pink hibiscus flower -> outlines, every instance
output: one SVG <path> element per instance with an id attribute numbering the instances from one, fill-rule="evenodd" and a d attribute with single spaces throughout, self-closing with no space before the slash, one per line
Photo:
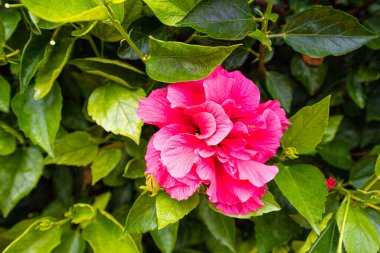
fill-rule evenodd
<path id="1" fill-rule="evenodd" d="M 155 125 L 161 129 L 154 134 L 148 145 L 146 156 L 147 166 L 146 174 L 152 174 L 171 197 L 178 200 L 188 199 L 202 184 L 207 186 L 207 193 L 210 202 L 215 203 L 216 208 L 227 214 L 236 214 L 243 215 L 257 210 L 264 205 L 261 200 L 266 190 L 266 183 L 273 179 L 278 171 L 278 167 L 264 164 L 269 159 L 275 155 L 283 132 L 290 123 L 278 101 L 274 100 L 260 104 L 260 92 L 253 82 L 245 77 L 238 71 L 228 72 L 219 66 L 211 75 L 203 80 L 171 84 L 166 88 L 155 90 L 145 99 L 139 101 L 138 115 L 146 123 Z"/>

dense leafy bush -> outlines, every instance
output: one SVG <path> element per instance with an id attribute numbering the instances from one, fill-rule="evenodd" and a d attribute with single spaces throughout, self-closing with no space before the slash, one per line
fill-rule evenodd
<path id="1" fill-rule="evenodd" d="M 346 0 L 342 1 L 150 0 L 24 0 L 20 2 L 0 0 L 0 248 L 6 252 L 189 252 L 238 252 L 321 252 L 378 253 L 380 242 L 380 39 L 380 4 L 375 1 Z M 148 141 L 157 130 L 154 126 L 145 125 L 137 115 L 138 101 L 157 89 L 178 82 L 203 79 L 221 64 L 229 71 L 239 70 L 259 87 L 262 102 L 277 98 L 293 123 L 284 134 L 276 156 L 267 163 L 278 167 L 279 171 L 262 199 L 264 206 L 257 211 L 244 216 L 223 214 L 207 201 L 206 185 L 202 185 L 192 197 L 181 201 L 170 198 L 151 175 L 144 175 L 146 163 L 144 158 Z M 223 185 L 227 189 L 233 185 Z"/>

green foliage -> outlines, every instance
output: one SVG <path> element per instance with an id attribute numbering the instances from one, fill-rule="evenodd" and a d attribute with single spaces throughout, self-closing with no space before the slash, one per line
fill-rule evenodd
<path id="1" fill-rule="evenodd" d="M 185 253 L 309 252 L 313 253 L 378 252 L 380 247 L 380 49 L 380 4 L 375 1 L 323 1 L 319 1 L 179 0 L 36 0 L 0 1 L 0 252 L 140 253 L 144 252 Z M 266 163 L 279 167 L 279 171 L 261 199 L 264 207 L 245 215 L 226 215 L 207 202 L 208 184 L 203 184 L 192 197 L 179 201 L 171 198 L 146 171 L 145 155 L 148 143 L 157 128 L 143 125 L 136 112 L 140 101 L 154 90 L 165 87 L 170 83 L 203 79 L 220 65 L 230 71 L 239 70 L 259 87 L 262 102 L 277 98 L 292 123 L 284 133 L 277 154 Z M 325 184 L 328 176 L 336 180 L 336 186 L 328 191 Z"/>

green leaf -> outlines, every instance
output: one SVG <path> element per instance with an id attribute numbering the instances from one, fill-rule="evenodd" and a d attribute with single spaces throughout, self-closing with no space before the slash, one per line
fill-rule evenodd
<path id="1" fill-rule="evenodd" d="M 124 177 L 132 179 L 135 179 L 144 177 L 146 169 L 146 164 L 145 160 L 138 158 L 134 158 L 134 159 L 129 160 L 125 168 L 123 176 Z"/>
<path id="2" fill-rule="evenodd" d="M 326 63 L 322 63 L 320 66 L 316 67 L 310 66 L 305 63 L 299 56 L 294 56 L 291 62 L 291 73 L 298 81 L 302 83 L 307 90 L 310 95 L 314 95 L 319 89 L 322 85 L 326 76 L 328 67 Z"/>
<path id="3" fill-rule="evenodd" d="M 201 197 L 199 208 L 199 213 L 200 217 L 206 225 L 209 230 L 214 237 L 222 244 L 228 247 L 231 251 L 235 251 L 235 243 L 236 231 L 234 219 L 223 215 L 214 211 L 210 208 L 206 199 Z"/>
<path id="4" fill-rule="evenodd" d="M 95 216 L 95 210 L 91 205 L 87 204 L 77 203 L 71 207 L 67 213 L 65 213 L 65 217 L 66 217 L 70 218 L 72 223 L 77 224 L 79 224 L 83 222 L 92 220 Z"/>
<path id="5" fill-rule="evenodd" d="M 1 181 L 0 186 L 0 207 L 4 216 L 7 216 L 17 203 L 24 197 L 28 195 L 37 184 L 43 172 L 44 167 L 42 162 L 43 160 L 42 154 L 35 148 L 28 148 L 24 149 L 20 149 L 8 156 L 0 156 L 0 177 Z"/>
<path id="6" fill-rule="evenodd" d="M 94 36 L 98 38 L 102 41 L 107 42 L 118 42 L 122 40 L 123 38 L 119 31 L 113 26 L 109 24 L 101 22 L 97 22 L 97 23 L 90 33 Z"/>
<path id="7" fill-rule="evenodd" d="M 315 242 L 311 247 L 308 253 L 321 253 L 319 252 L 328 253 L 336 253 L 337 247 L 338 245 L 339 235 L 337 226 L 335 222 L 333 222 L 328 225 L 326 229 L 322 231 L 322 232 Z"/>
<path id="8" fill-rule="evenodd" d="M 327 143 L 331 141 L 335 138 L 335 136 L 339 129 L 341 123 L 343 119 L 343 115 L 332 115 L 334 116 L 330 116 L 328 120 L 328 125 L 323 136 L 321 144 L 322 143 Z"/>
<path id="9" fill-rule="evenodd" d="M 20 80 L 20 84 L 21 94 L 25 91 L 31 80 L 37 71 L 39 67 L 43 62 L 45 54 L 46 48 L 51 38 L 51 34 L 47 32 L 43 32 L 40 36 L 33 33 L 31 33 L 30 37 L 23 50 L 21 58 L 19 78 Z"/>
<path id="10" fill-rule="evenodd" d="M 226 59 L 239 45 L 212 47 L 195 45 L 191 45 L 179 42 L 164 42 L 150 37 L 150 50 L 151 50 L 146 62 L 146 70 L 148 75 L 155 80 L 165 82 L 178 82 L 183 81 L 198 80 L 206 77 Z"/>
<path id="11" fill-rule="evenodd" d="M 349 73 L 346 80 L 346 86 L 349 94 L 351 98 L 359 108 L 363 109 L 365 107 L 366 97 L 365 91 L 364 88 L 359 79 L 357 73 Z"/>
<path id="12" fill-rule="evenodd" d="M 18 24 L 21 19 L 21 16 L 18 10 L 2 8 L 0 8 L 0 14 L 1 20 L 4 26 L 5 30 L 5 41 L 7 41 L 12 35 L 16 29 Z"/>
<path id="13" fill-rule="evenodd" d="M 24 94 L 16 94 L 12 101 L 12 108 L 18 119 L 19 126 L 26 136 L 30 138 L 37 145 L 44 149 L 50 156 L 54 157 L 54 141 L 59 128 L 61 118 L 62 102 L 61 90 L 57 84 L 52 87 L 52 91 L 45 97 L 39 100 L 35 100 L 33 97 L 33 86 L 28 87 Z"/>
<path id="14" fill-rule="evenodd" d="M 75 166 L 85 166 L 91 163 L 95 158 L 98 152 L 98 145 L 94 141 L 89 133 L 81 131 L 78 131 L 71 133 L 56 141 L 54 146 L 55 154 L 55 158 L 49 157 L 45 158 L 44 163 L 47 164 L 61 164 Z"/>
<path id="15" fill-rule="evenodd" d="M 2 51 L 5 44 L 5 28 L 2 21 L 1 16 L 0 19 L 0 51 L 1 55 L 3 53 Z"/>
<path id="16" fill-rule="evenodd" d="M 101 149 L 95 158 L 91 166 L 92 180 L 92 185 L 93 185 L 101 179 L 107 176 L 117 165 L 120 161 L 122 157 L 122 153 L 120 149 L 114 148 L 110 149 Z"/>
<path id="17" fill-rule="evenodd" d="M 81 28 L 73 31 L 71 33 L 72 36 L 79 37 L 83 36 L 87 34 L 95 27 L 98 22 L 99 21 L 91 21 L 93 22 L 88 22 L 84 24 L 83 25 Z"/>
<path id="18" fill-rule="evenodd" d="M 169 26 L 173 26 L 184 18 L 201 0 L 184 0 L 186 1 L 180 0 L 143 0 L 152 10 L 157 18 L 164 24 Z"/>
<path id="19" fill-rule="evenodd" d="M 44 218 L 39 220 L 34 223 L 19 237 L 8 246 L 2 253 L 18 253 L 41 252 L 50 252 L 56 247 L 60 244 L 62 231 L 60 225 L 54 223 L 50 219 Z"/>
<path id="20" fill-rule="evenodd" d="M 131 88 L 145 84 L 146 78 L 143 72 L 129 64 L 125 62 L 94 57 L 94 58 L 73 59 L 69 63 L 77 67 L 83 71 L 87 73 L 101 76 L 118 83 L 124 86 Z"/>
<path id="21" fill-rule="evenodd" d="M 122 237 L 122 226 L 109 214 L 102 210 L 98 210 L 95 219 L 84 228 L 82 234 L 84 238 L 90 245 L 94 253 L 114 252 L 125 253 L 140 253 L 135 243 L 129 234 L 124 234 Z"/>
<path id="22" fill-rule="evenodd" d="M 377 160 L 375 166 L 375 172 L 376 176 L 380 179 L 380 153 L 377 158 Z"/>
<path id="23" fill-rule="evenodd" d="M 199 195 L 196 193 L 192 196 L 186 200 L 179 201 L 171 198 L 167 193 L 163 192 L 159 192 L 156 198 L 156 207 L 157 213 L 158 229 L 161 229 L 172 223 L 175 223 L 186 215 L 198 205 L 199 199 Z"/>
<path id="24" fill-rule="evenodd" d="M 164 228 L 160 230 L 154 230 L 150 232 L 151 235 L 157 247 L 164 253 L 172 253 L 176 244 L 178 230 L 179 222 L 175 222 L 177 223 L 170 224 Z"/>
<path id="25" fill-rule="evenodd" d="M 53 249 L 52 253 L 62 253 L 67 252 L 67 253 L 71 252 L 76 253 L 84 253 L 86 249 L 86 244 L 83 238 L 79 232 L 68 229 L 69 230 L 62 233 L 61 240 L 60 244 L 54 249 Z"/>
<path id="26" fill-rule="evenodd" d="M 380 244 L 379 240 L 379 236 L 377 232 L 372 224 L 369 220 L 363 213 L 359 207 L 355 207 L 351 204 L 348 206 L 347 202 L 343 202 L 340 206 L 336 215 L 336 220 L 340 233 L 343 234 L 343 242 L 347 253 L 356 253 L 358 252 L 375 253 L 378 251 Z M 342 230 L 344 226 L 344 232 Z"/>
<path id="27" fill-rule="evenodd" d="M 45 20 L 57 23 L 79 22 L 81 21 L 104 20 L 108 18 L 108 12 L 106 7 L 101 4 L 103 2 L 96 0 L 83 0 L 79 1 L 73 0 L 67 0 L 63 1 L 59 0 L 23 0 L 21 1 L 27 9 L 35 15 Z"/>
<path id="28" fill-rule="evenodd" d="M 251 9 L 246 0 L 234 0 L 233 2 L 226 0 L 203 0 L 191 10 L 187 16 L 177 23 L 177 26 L 189 26 L 200 32 L 205 33 L 214 38 L 219 39 L 239 40 L 244 39 L 249 32 L 255 31 L 257 25 L 254 19 Z"/>
<path id="29" fill-rule="evenodd" d="M 352 184 L 354 188 L 358 189 L 364 186 L 364 185 L 373 175 L 376 162 L 376 157 L 372 156 L 364 156 L 364 157 L 354 164 L 350 171 L 349 179 Z"/>
<path id="30" fill-rule="evenodd" d="M 283 147 L 294 147 L 301 154 L 305 154 L 313 150 L 320 143 L 328 124 L 329 111 L 330 99 L 330 95 L 319 102 L 311 106 L 305 106 L 289 119 L 292 123 L 284 134 L 281 142 Z"/>
<path id="31" fill-rule="evenodd" d="M 5 131 L 0 127 L 0 156 L 9 155 L 13 153 L 16 149 L 17 141 L 16 143 L 16 138 L 12 135 L 8 133 Z"/>
<path id="32" fill-rule="evenodd" d="M 277 72 L 266 72 L 265 75 L 265 80 L 266 86 L 268 91 L 274 99 L 278 99 L 281 104 L 288 113 L 289 111 L 290 113 L 293 96 L 292 82 L 290 78 L 287 76 Z"/>
<path id="33" fill-rule="evenodd" d="M 11 93 L 11 89 L 10 85 L 6 79 L 0 75 L 0 111 L 7 113 L 9 112 L 9 108 Z"/>
<path id="34" fill-rule="evenodd" d="M 70 56 L 71 51 L 74 44 L 75 40 L 70 34 L 69 30 L 61 30 L 57 37 L 55 41 L 57 43 L 54 45 L 48 45 L 45 52 L 44 59 L 39 68 L 38 72 L 36 76 L 36 81 L 34 99 L 40 99 L 44 97 L 48 94 L 52 87 L 55 81 L 58 77 Z"/>
<path id="35" fill-rule="evenodd" d="M 364 22 L 365 26 L 369 28 L 373 31 L 380 35 L 380 15 L 376 14 L 378 15 L 371 15 L 371 17 L 367 20 Z M 379 50 L 380 48 L 380 37 L 378 36 L 377 38 L 370 41 L 366 44 L 368 47 L 374 50 Z M 374 12 L 373 14 L 375 14 Z"/>
<path id="36" fill-rule="evenodd" d="M 307 164 L 296 164 L 291 166 L 280 166 L 280 170 L 275 179 L 276 183 L 283 194 L 302 216 L 307 219 L 315 232 L 319 234 L 318 222 L 322 219 L 322 215 L 325 210 L 325 203 L 327 194 L 325 177 L 318 168 Z"/>
<path id="37" fill-rule="evenodd" d="M 88 114 L 94 119 L 98 125 L 102 126 L 106 131 L 110 131 L 116 134 L 120 134 L 131 138 L 134 142 L 139 143 L 141 131 L 143 123 L 136 113 L 138 106 L 138 99 L 145 97 L 145 92 L 141 89 L 132 91 L 113 83 L 108 85 L 100 87 L 94 90 L 89 99 L 88 106 Z"/>
<path id="38" fill-rule="evenodd" d="M 356 18 L 342 11 L 336 10 L 328 6 L 314 6 L 290 18 L 283 29 L 285 42 L 289 45 L 296 51 L 314 57 L 324 57 L 330 55 L 339 56 L 357 49 L 377 36 L 368 30 L 360 24 Z"/>
<path id="39" fill-rule="evenodd" d="M 255 39 L 259 41 L 266 47 L 271 51 L 272 49 L 272 44 L 271 40 L 267 37 L 265 33 L 258 29 L 257 29 L 253 32 L 251 32 L 246 35 L 248 36 Z"/>
<path id="40" fill-rule="evenodd" d="M 349 145 L 348 147 L 345 142 L 341 141 L 333 141 L 317 148 L 318 152 L 325 161 L 331 165 L 337 168 L 349 170 L 352 166 L 353 165 L 353 161 L 351 157 Z"/>
<path id="41" fill-rule="evenodd" d="M 126 221 L 124 232 L 125 233 L 133 234 L 138 233 L 143 233 L 157 229 L 158 227 L 156 211 L 156 198 L 150 196 L 145 192 L 140 195 L 134 203 L 128 214 Z"/>

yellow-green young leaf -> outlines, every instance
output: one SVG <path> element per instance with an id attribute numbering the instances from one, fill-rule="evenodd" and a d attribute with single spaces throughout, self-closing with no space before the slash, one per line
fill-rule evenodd
<path id="1" fill-rule="evenodd" d="M 120 161 L 122 157 L 122 153 L 120 149 L 115 148 L 111 149 L 101 149 L 95 158 L 91 166 L 92 180 L 92 185 L 93 185 L 101 179 L 107 176 L 117 165 Z"/>
<path id="2" fill-rule="evenodd" d="M 13 33 L 16 29 L 18 24 L 21 19 L 21 16 L 18 10 L 12 9 L 0 8 L 0 14 L 1 20 L 4 26 L 5 30 L 4 29 L 5 41 L 6 41 L 11 37 Z"/>
<path id="3" fill-rule="evenodd" d="M 8 246 L 2 253 L 20 253 L 43 252 L 50 252 L 56 247 L 60 244 L 62 231 L 60 225 L 54 223 L 50 220 L 46 218 L 42 218 L 34 223 L 19 237 Z"/>
<path id="4" fill-rule="evenodd" d="M 121 253 L 140 253 L 135 243 L 132 238 L 129 234 L 124 234 L 122 237 L 122 226 L 109 214 L 102 210 L 98 210 L 95 219 L 84 228 L 82 234 L 84 238 L 90 245 L 94 253 L 116 252 Z"/>
<path id="5" fill-rule="evenodd" d="M 151 235 L 157 247 L 164 253 L 172 253 L 176 244 L 179 224 L 179 222 L 175 222 L 177 223 L 171 224 L 160 230 L 154 230 L 150 232 Z"/>
<path id="6" fill-rule="evenodd" d="M 58 77 L 70 56 L 71 51 L 74 44 L 75 40 L 70 34 L 70 30 L 62 29 L 58 35 L 55 41 L 55 45 L 48 45 L 46 49 L 43 61 L 40 66 L 36 76 L 36 81 L 34 97 L 36 99 L 40 99 L 47 95 L 50 91 L 55 81 Z"/>
<path id="7" fill-rule="evenodd" d="M 123 177 L 134 179 L 140 178 L 144 177 L 145 174 L 144 173 L 146 169 L 146 163 L 144 159 L 139 158 L 136 158 L 132 159 L 126 164 L 124 172 Z"/>
<path id="8" fill-rule="evenodd" d="M 290 18 L 284 27 L 284 38 L 286 43 L 292 47 L 295 51 L 315 57 L 324 57 L 328 55 L 333 55 L 337 56 L 345 54 L 360 47 L 377 36 L 361 25 L 356 18 L 342 11 L 336 10 L 328 6 L 314 6 Z"/>
<path id="9" fill-rule="evenodd" d="M 133 87 L 140 86 L 146 83 L 146 77 L 143 72 L 128 63 L 116 60 L 112 60 L 94 57 L 94 58 L 73 59 L 69 63 L 77 67 L 83 71 L 87 73 L 101 76 L 111 80 L 120 84 L 124 86 L 132 88 Z"/>
<path id="10" fill-rule="evenodd" d="M 374 253 L 378 252 L 380 244 L 379 237 L 376 230 L 373 225 L 370 221 L 364 214 L 359 206 L 347 205 L 349 203 L 345 202 L 340 205 L 340 206 L 336 215 L 336 220 L 340 233 L 343 234 L 343 239 L 344 247 L 347 253 L 357 253 L 359 252 Z M 344 232 L 342 230 L 344 226 Z"/>
<path id="11" fill-rule="evenodd" d="M 181 21 L 177 23 L 177 26 L 189 26 L 200 32 L 208 34 L 210 37 L 218 39 L 240 40 L 245 38 L 248 33 L 253 31 L 257 28 L 257 24 L 254 19 L 251 9 L 246 0 L 235 0 L 232 2 L 228 0 L 203 0 L 190 11 Z"/>
<path id="12" fill-rule="evenodd" d="M 146 62 L 146 70 L 148 75 L 155 80 L 165 82 L 176 82 L 194 80 L 198 80 L 206 77 L 224 61 L 239 45 L 211 47 L 207 46 L 191 45 L 179 42 L 168 42 L 157 40 L 151 37 L 150 38 L 150 53 Z"/>
<path id="13" fill-rule="evenodd" d="M 128 214 L 124 230 L 124 233 L 134 234 L 139 233 L 143 233 L 154 230 L 158 228 L 156 210 L 156 197 L 151 197 L 147 192 L 143 192 L 137 199 L 134 203 Z"/>
<path id="14" fill-rule="evenodd" d="M 120 85 L 112 83 L 108 85 L 100 87 L 94 90 L 89 99 L 88 106 L 88 114 L 95 120 L 97 124 L 103 127 L 107 131 L 113 132 L 115 134 L 120 134 L 131 138 L 134 142 L 139 143 L 140 136 L 143 123 L 136 113 L 138 106 L 138 99 L 145 97 L 145 93 L 142 89 L 134 90 L 130 90 L 120 86 Z"/>
<path id="15" fill-rule="evenodd" d="M 186 200 L 179 201 L 171 198 L 166 192 L 159 192 L 156 198 L 157 219 L 158 221 L 158 229 L 161 229 L 172 223 L 175 223 L 186 215 L 198 205 L 199 199 L 199 195 L 196 193 L 192 196 Z"/>
<path id="16" fill-rule="evenodd" d="M 3 53 L 2 50 L 5 44 L 5 28 L 1 18 L 0 16 L 0 53 Z"/>
<path id="17" fill-rule="evenodd" d="M 376 176 L 380 179 L 380 153 L 377 158 L 377 161 L 375 165 L 375 172 Z"/>
<path id="18" fill-rule="evenodd" d="M 98 151 L 98 147 L 97 143 L 93 140 L 91 135 L 89 133 L 81 131 L 77 131 L 69 134 L 56 141 L 54 146 L 55 154 L 55 158 L 49 157 L 45 158 L 44 163 L 47 164 L 59 164 L 75 166 L 85 166 L 91 163 L 95 158 Z"/>
<path id="19" fill-rule="evenodd" d="M 271 46 L 272 44 L 271 40 L 267 37 L 265 33 L 258 29 L 256 29 L 256 30 L 247 34 L 247 36 L 255 39 L 260 41 L 263 45 L 267 47 L 270 52 L 272 50 Z"/>
<path id="20" fill-rule="evenodd" d="M 79 231 L 75 230 L 75 231 L 70 228 L 63 230 L 63 231 L 60 244 L 55 248 L 53 249 L 52 253 L 84 253 L 86 249 L 86 244 L 84 240 Z"/>
<path id="21" fill-rule="evenodd" d="M 265 80 L 266 86 L 268 91 L 274 99 L 278 99 L 284 109 L 288 112 L 290 112 L 293 98 L 293 90 L 292 86 L 293 86 L 291 79 L 287 76 L 277 72 L 271 71 L 273 72 L 266 72 L 265 75 Z"/>
<path id="22" fill-rule="evenodd" d="M 61 90 L 56 83 L 49 94 L 40 100 L 36 100 L 33 98 L 34 86 L 29 86 L 24 94 L 16 94 L 12 101 L 12 108 L 18 119 L 19 126 L 26 136 L 30 138 L 37 145 L 44 149 L 50 156 L 54 156 L 54 141 L 59 128 L 61 118 L 62 102 Z"/>
<path id="23" fill-rule="evenodd" d="M 0 156 L 0 206 L 3 216 L 7 216 L 16 204 L 24 197 L 28 195 L 37 184 L 43 172 L 44 167 L 42 163 L 43 159 L 42 155 L 37 148 L 27 148 L 23 149 L 19 149 L 11 155 L 5 156 Z"/>
<path id="24" fill-rule="evenodd" d="M 37 71 L 44 59 L 45 53 L 48 45 L 52 35 L 48 32 L 43 32 L 42 34 L 38 35 L 31 33 L 30 37 L 23 50 L 21 58 L 19 77 L 20 81 L 20 85 L 21 93 L 25 91 L 31 80 Z"/>
<path id="25" fill-rule="evenodd" d="M 9 112 L 9 108 L 11 92 L 11 88 L 10 85 L 6 79 L 0 75 L 0 111 L 5 112 L 5 113 Z"/>
<path id="26" fill-rule="evenodd" d="M 23 0 L 21 1 L 28 10 L 38 17 L 43 19 L 49 21 L 57 23 L 78 22 L 82 21 L 103 20 L 108 19 L 108 13 L 107 9 L 100 0 L 83 0 L 79 1 L 75 0 Z"/>
<path id="27" fill-rule="evenodd" d="M 235 239 L 236 231 L 234 219 L 230 217 L 226 217 L 226 216 L 215 211 L 210 208 L 205 198 L 201 198 L 199 208 L 199 213 L 200 217 L 207 227 L 213 236 L 222 244 L 228 247 L 231 251 L 235 252 Z"/>
<path id="28" fill-rule="evenodd" d="M 173 26 L 184 18 L 201 0 L 185 0 L 187 1 L 181 0 L 143 0 L 152 10 L 157 18 L 164 24 L 169 26 Z"/>
<path id="29" fill-rule="evenodd" d="M 80 222 L 88 221 L 94 218 L 95 216 L 95 209 L 91 206 L 92 205 L 79 203 L 72 206 L 66 214 L 65 212 L 65 217 L 66 217 L 70 218 L 72 223 L 77 224 L 82 223 Z"/>
<path id="30" fill-rule="evenodd" d="M 97 21 L 89 21 L 91 22 L 86 22 L 81 28 L 73 31 L 71 33 L 72 36 L 79 37 L 83 36 L 90 32 L 96 25 L 99 22 Z"/>
<path id="31" fill-rule="evenodd" d="M 5 131 L 0 127 L 0 156 L 8 155 L 13 153 L 16 149 L 17 142 L 15 137 L 9 133 L 8 133 Z"/>
<path id="32" fill-rule="evenodd" d="M 321 141 L 328 124 L 330 99 L 330 95 L 319 102 L 311 106 L 305 106 L 289 119 L 293 124 L 289 126 L 288 131 L 285 132 L 281 141 L 283 147 L 295 147 L 299 154 L 305 154 L 315 149 L 315 148 Z"/>
<path id="33" fill-rule="evenodd" d="M 320 233 L 318 226 L 319 221 L 320 221 L 325 210 L 325 203 L 327 195 L 326 183 L 325 178 L 321 171 L 318 168 L 311 165 L 303 164 L 297 164 L 290 166 L 281 165 L 279 172 L 275 178 L 276 183 L 283 194 L 302 216 L 308 220 L 314 231 L 318 234 Z"/>
<path id="34" fill-rule="evenodd" d="M 116 4 L 122 3 L 126 1 L 127 0 L 111 0 L 111 3 Z"/>

